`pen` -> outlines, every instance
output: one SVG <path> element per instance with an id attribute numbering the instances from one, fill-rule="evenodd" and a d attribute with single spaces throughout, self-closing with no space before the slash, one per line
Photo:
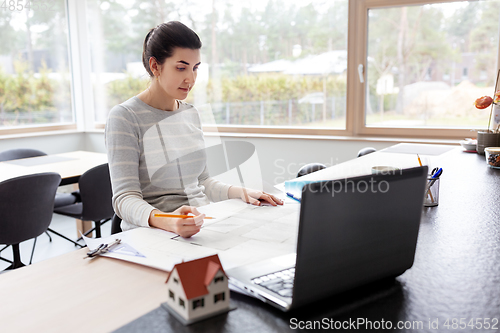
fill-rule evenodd
<path id="1" fill-rule="evenodd" d="M 433 171 L 430 182 L 429 187 L 430 188 L 441 175 L 443 171 L 442 168 L 437 169 L 436 167 Z M 434 173 L 434 170 L 438 170 L 436 171 Z"/>
<path id="2" fill-rule="evenodd" d="M 286 192 L 286 195 L 291 198 L 299 202 L 301 202 L 301 199 L 296 197 L 292 194 L 288 192 Z"/>
<path id="3" fill-rule="evenodd" d="M 192 215 L 186 215 L 168 214 L 154 214 L 155 217 L 163 217 L 180 218 L 192 218 L 196 216 Z M 203 218 L 206 219 L 216 219 L 213 217 L 207 217 L 207 216 Z"/>
<path id="4" fill-rule="evenodd" d="M 431 179 L 428 184 L 427 187 L 427 194 L 430 195 L 432 203 L 434 200 L 431 190 L 430 190 L 432 186 L 441 175 L 443 171 L 442 168 L 434 168 L 432 171 Z"/>

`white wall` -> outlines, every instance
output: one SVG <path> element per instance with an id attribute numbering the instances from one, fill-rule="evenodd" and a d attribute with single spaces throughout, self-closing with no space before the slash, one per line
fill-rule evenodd
<path id="1" fill-rule="evenodd" d="M 179 277 L 178 272 L 175 267 L 170 276 L 167 284 L 168 290 L 174 292 L 174 299 L 170 298 L 168 292 L 165 296 L 166 302 L 184 318 L 189 320 L 189 309 L 190 303 L 187 299 Z M 184 307 L 181 307 L 179 303 L 179 297 L 184 301 Z M 174 282 L 175 278 L 178 283 Z"/>
<path id="2" fill-rule="evenodd" d="M 104 134 L 101 132 L 97 133 L 86 133 L 85 138 L 85 144 L 86 150 L 94 152 L 106 153 Z"/>
<path id="3" fill-rule="evenodd" d="M 244 138 L 228 137 L 223 137 L 223 141 L 238 140 L 242 140 L 252 143 L 256 149 L 261 167 L 261 171 L 265 190 L 270 185 L 274 185 L 295 177 L 298 170 L 304 165 L 310 163 L 320 163 L 330 166 L 355 158 L 359 150 L 365 147 L 370 146 L 379 149 L 387 147 L 394 144 L 394 142 L 378 142 L 352 141 L 328 139 L 264 138 L 260 138 L 248 137 Z M 206 137 L 206 141 L 209 146 L 215 139 L 213 137 Z"/>
<path id="4" fill-rule="evenodd" d="M 78 150 L 86 150 L 85 133 L 79 132 L 72 132 L 70 133 L 55 134 L 49 133 L 43 133 L 36 135 L 12 138 L 6 137 L 0 138 L 0 151 L 18 148 L 28 148 L 40 150 L 48 154 L 54 154 L 68 152 Z"/>

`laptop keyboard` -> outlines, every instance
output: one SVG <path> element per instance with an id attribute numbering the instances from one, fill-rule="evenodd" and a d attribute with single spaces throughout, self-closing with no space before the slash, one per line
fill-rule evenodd
<path id="1" fill-rule="evenodd" d="M 293 285 L 295 270 L 295 268 L 291 268 L 273 273 L 255 278 L 251 280 L 253 283 L 266 288 L 278 294 L 283 297 L 292 297 Z"/>

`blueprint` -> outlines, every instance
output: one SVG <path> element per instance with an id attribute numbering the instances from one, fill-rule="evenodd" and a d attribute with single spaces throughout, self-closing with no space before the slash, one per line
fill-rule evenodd
<path id="1" fill-rule="evenodd" d="M 176 263 L 199 258 L 214 254 L 218 254 L 225 269 L 247 264 L 282 255 L 295 252 L 297 239 L 300 204 L 288 201 L 282 206 L 256 206 L 247 204 L 237 199 L 232 199 L 196 208 L 202 213 L 214 218 L 204 220 L 204 225 L 199 233 L 189 238 L 183 238 L 173 233 L 158 229 L 150 228 L 138 228 L 126 231 L 106 238 L 94 239 L 88 239 L 87 245 L 91 249 L 97 248 L 100 244 L 113 241 L 117 238 L 144 256 L 139 256 L 124 252 L 108 252 L 105 256 L 133 262 L 167 271 L 171 270 Z"/>

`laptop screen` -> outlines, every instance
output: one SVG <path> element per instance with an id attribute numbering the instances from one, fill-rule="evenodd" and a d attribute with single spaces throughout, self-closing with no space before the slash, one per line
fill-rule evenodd
<path id="1" fill-rule="evenodd" d="M 331 294 L 338 293 L 382 278 L 399 275 L 412 266 L 413 262 L 423 204 L 427 173 L 427 166 L 396 171 L 389 174 L 373 175 L 307 184 L 303 188 L 298 238 L 294 293 L 294 306 Z"/>

